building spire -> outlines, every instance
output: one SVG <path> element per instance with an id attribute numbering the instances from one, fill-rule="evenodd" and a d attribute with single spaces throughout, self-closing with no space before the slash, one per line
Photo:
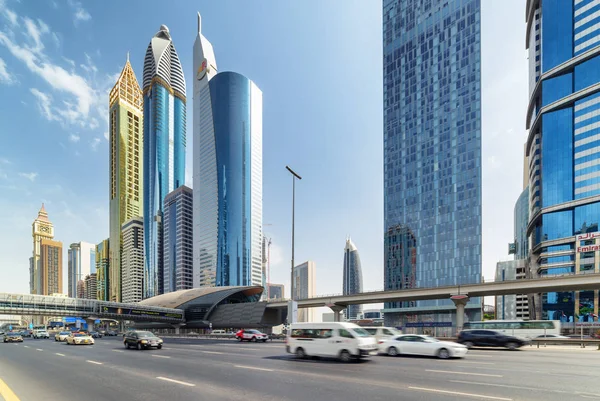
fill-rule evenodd
<path id="1" fill-rule="evenodd" d="M 129 55 L 130 57 L 130 53 L 128 50 L 127 53 L 127 62 L 131 61 L 130 60 L 130 58 Z"/>
<path id="2" fill-rule="evenodd" d="M 197 17 L 198 29 L 198 33 L 201 33 L 201 16 L 199 12 L 197 12 Z"/>

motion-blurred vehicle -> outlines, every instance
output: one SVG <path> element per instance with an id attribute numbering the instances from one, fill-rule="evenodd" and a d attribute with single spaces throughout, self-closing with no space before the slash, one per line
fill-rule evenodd
<path id="1" fill-rule="evenodd" d="M 548 334 L 544 335 L 540 335 L 534 338 L 537 340 L 544 339 L 568 339 L 569 337 L 561 335 L 551 334 Z"/>
<path id="2" fill-rule="evenodd" d="M 55 341 L 65 342 L 70 335 L 72 333 L 69 331 L 61 331 L 55 335 Z"/>
<path id="3" fill-rule="evenodd" d="M 392 356 L 403 355 L 435 356 L 441 359 L 456 358 L 462 358 L 467 354 L 468 349 L 465 345 L 454 342 L 441 341 L 431 336 L 406 334 L 378 341 L 379 352 Z"/>
<path id="4" fill-rule="evenodd" d="M 14 332 L 8 332 L 3 335 L 3 343 L 16 342 L 23 342 L 23 339 L 20 333 Z"/>
<path id="5" fill-rule="evenodd" d="M 32 334 L 32 331 L 30 330 L 25 330 L 20 333 L 23 338 L 31 338 Z"/>
<path id="6" fill-rule="evenodd" d="M 85 333 L 77 332 L 73 332 L 67 337 L 66 341 L 67 345 L 92 345 L 94 344 L 94 340 L 92 337 Z"/>
<path id="7" fill-rule="evenodd" d="M 583 336 L 579 334 L 571 334 L 573 335 L 569 335 L 565 336 L 568 338 L 575 339 L 593 339 L 593 337 L 589 335 L 583 335 Z"/>
<path id="8" fill-rule="evenodd" d="M 235 336 L 239 342 L 246 341 L 250 341 L 255 342 L 259 341 L 266 342 L 269 338 L 269 336 L 257 330 L 251 329 L 243 329 L 238 331 Z"/>
<path id="9" fill-rule="evenodd" d="M 44 339 L 48 339 L 50 338 L 49 333 L 45 330 L 35 330 L 32 335 L 33 338 L 37 339 L 44 338 Z"/>
<path id="10" fill-rule="evenodd" d="M 130 331 L 125 334 L 124 340 L 124 346 L 128 349 L 132 347 L 139 350 L 153 348 L 161 349 L 163 344 L 163 340 L 155 335 L 151 332 L 147 331 Z"/>
<path id="11" fill-rule="evenodd" d="M 92 338 L 102 338 L 102 334 L 98 332 L 94 331 L 93 331 L 89 333 Z"/>
<path id="12" fill-rule="evenodd" d="M 370 334 L 374 336 L 377 342 L 393 337 L 402 335 L 401 331 L 393 327 L 361 327 L 364 329 Z"/>
<path id="13" fill-rule="evenodd" d="M 504 347 L 511 350 L 515 350 L 527 344 L 529 341 L 525 339 L 507 335 L 491 330 L 462 330 L 458 336 L 457 342 L 464 345 L 469 348 L 474 346 L 491 347 Z"/>

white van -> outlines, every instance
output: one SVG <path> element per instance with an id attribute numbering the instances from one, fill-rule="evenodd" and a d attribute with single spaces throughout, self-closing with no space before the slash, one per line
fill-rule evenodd
<path id="1" fill-rule="evenodd" d="M 402 335 L 402 331 L 399 330 L 393 327 L 363 327 L 367 332 L 375 337 L 377 342 L 401 335 Z"/>
<path id="2" fill-rule="evenodd" d="M 288 353 L 293 353 L 299 358 L 304 358 L 310 356 L 337 357 L 346 363 L 353 358 L 359 358 L 368 356 L 377 352 L 377 344 L 375 338 L 362 328 L 356 324 L 344 322 L 332 322 L 328 323 L 297 323 L 290 326 L 286 340 L 286 349 Z"/>

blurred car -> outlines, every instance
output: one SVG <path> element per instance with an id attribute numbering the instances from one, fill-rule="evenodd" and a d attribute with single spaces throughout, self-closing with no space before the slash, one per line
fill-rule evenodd
<path id="1" fill-rule="evenodd" d="M 32 335 L 32 331 L 30 330 L 25 330 L 20 333 L 23 338 L 30 338 Z"/>
<path id="2" fill-rule="evenodd" d="M 109 330 L 106 335 L 107 336 L 116 336 L 118 335 L 117 331 Z"/>
<path id="3" fill-rule="evenodd" d="M 467 346 L 455 342 L 441 341 L 433 337 L 422 335 L 417 335 L 407 334 L 388 338 L 378 341 L 379 352 L 392 356 L 403 355 L 435 356 L 441 359 L 456 358 L 462 358 L 467 354 L 468 350 Z"/>
<path id="4" fill-rule="evenodd" d="M 527 344 L 528 340 L 517 337 L 511 336 L 492 330 L 462 330 L 458 336 L 457 342 L 464 345 L 469 348 L 474 346 L 493 347 L 503 347 L 514 350 Z"/>
<path id="5" fill-rule="evenodd" d="M 66 341 L 67 345 L 92 345 L 94 344 L 94 340 L 92 337 L 85 333 L 77 332 L 73 332 L 67 337 Z"/>
<path id="6" fill-rule="evenodd" d="M 23 342 L 23 339 L 20 333 L 14 332 L 7 332 L 9 333 L 5 333 L 3 337 L 3 343 L 14 342 Z"/>
<path id="7" fill-rule="evenodd" d="M 250 341 L 255 342 L 260 341 L 265 342 L 269 339 L 268 335 L 261 332 L 257 330 L 251 329 L 245 330 L 247 329 L 242 329 L 236 333 L 235 337 L 240 341 Z"/>
<path id="8" fill-rule="evenodd" d="M 35 330 L 32 335 L 33 338 L 37 339 L 44 338 L 44 339 L 48 339 L 50 338 L 49 333 L 45 330 Z"/>
<path id="9" fill-rule="evenodd" d="M 70 331 L 61 331 L 55 335 L 55 341 L 58 341 L 63 342 L 67 340 L 67 337 L 69 337 L 71 333 Z"/>
<path id="10" fill-rule="evenodd" d="M 534 338 L 537 340 L 544 339 L 567 339 L 570 337 L 560 335 L 552 334 L 547 334 L 543 335 L 540 335 Z"/>
<path id="11" fill-rule="evenodd" d="M 89 333 L 92 338 L 102 338 L 102 334 L 98 332 L 94 331 L 93 331 Z"/>
<path id="12" fill-rule="evenodd" d="M 139 350 L 153 348 L 161 349 L 163 344 L 163 340 L 158 337 L 151 332 L 147 331 L 139 331 L 134 330 L 127 332 L 123 340 L 125 348 L 129 349 L 131 347 L 135 348 Z"/>
<path id="13" fill-rule="evenodd" d="M 108 331 L 106 330 L 99 330 L 99 333 L 103 335 L 103 336 L 107 336 L 108 335 Z"/>
<path id="14" fill-rule="evenodd" d="M 375 337 L 376 341 L 379 341 L 398 336 L 404 334 L 399 330 L 393 327 L 363 327 L 369 334 Z"/>
<path id="15" fill-rule="evenodd" d="M 568 338 L 575 339 L 593 339 L 593 337 L 589 335 L 583 335 L 583 336 L 579 334 L 571 334 L 573 335 L 569 335 L 565 336 Z"/>

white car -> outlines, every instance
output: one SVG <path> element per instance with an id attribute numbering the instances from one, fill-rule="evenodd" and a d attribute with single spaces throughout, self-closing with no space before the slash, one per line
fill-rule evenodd
<path id="1" fill-rule="evenodd" d="M 61 331 L 55 335 L 55 341 L 65 342 L 71 333 L 70 331 Z"/>
<path id="2" fill-rule="evenodd" d="M 447 359 L 452 357 L 461 358 L 467 354 L 468 348 L 464 345 L 458 343 L 445 341 L 440 341 L 430 336 L 406 334 L 379 341 L 379 351 L 390 356 L 405 355 L 437 356 L 438 358 Z"/>
<path id="3" fill-rule="evenodd" d="M 35 330 L 32 335 L 34 337 L 32 338 L 38 339 L 42 338 L 49 339 L 50 337 L 47 331 L 45 330 Z"/>
<path id="4" fill-rule="evenodd" d="M 399 336 L 403 334 L 401 331 L 393 327 L 361 327 L 365 330 L 371 335 L 375 337 L 376 341 L 380 341 L 393 337 Z"/>
<path id="5" fill-rule="evenodd" d="M 89 335 L 85 333 L 75 332 L 76 333 L 72 333 L 67 337 L 66 341 L 67 345 L 93 345 L 94 343 L 94 339 Z"/>

